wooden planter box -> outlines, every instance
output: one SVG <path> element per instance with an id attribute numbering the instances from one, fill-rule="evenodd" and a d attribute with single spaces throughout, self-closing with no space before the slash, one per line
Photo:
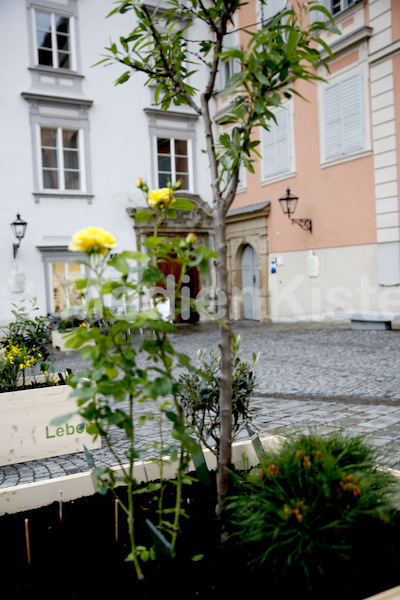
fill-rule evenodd
<path id="1" fill-rule="evenodd" d="M 63 425 L 55 426 L 51 424 L 52 418 L 77 412 L 76 398 L 70 396 L 72 389 L 69 385 L 53 386 L 0 393 L 0 466 L 80 452 L 84 451 L 83 444 L 92 449 L 101 448 L 101 438 L 93 442 L 92 435 L 86 434 L 85 425 L 79 415 L 74 414 Z"/>

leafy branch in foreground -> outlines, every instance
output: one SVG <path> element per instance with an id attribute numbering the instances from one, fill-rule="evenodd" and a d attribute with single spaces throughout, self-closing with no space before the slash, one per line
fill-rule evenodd
<path id="1" fill-rule="evenodd" d="M 164 444 L 160 445 L 160 494 L 159 515 L 164 515 L 160 522 L 168 541 L 169 553 L 174 556 L 182 515 L 182 486 L 190 482 L 186 472 L 192 452 L 199 452 L 199 446 L 191 436 L 179 398 L 180 385 L 174 381 L 173 373 L 176 368 L 190 368 L 190 358 L 174 349 L 167 335 L 177 330 L 171 319 L 163 320 L 157 309 L 163 297 L 154 296 L 154 309 L 121 311 L 112 302 L 117 299 L 122 306 L 133 306 L 145 289 L 150 290 L 166 280 L 159 267 L 162 260 L 172 254 L 181 267 L 180 275 L 175 283 L 175 294 L 179 297 L 182 280 L 187 270 L 195 264 L 204 271 L 207 267 L 209 259 L 215 256 L 212 251 L 200 245 L 196 248 L 194 237 L 167 239 L 158 236 L 158 227 L 164 218 L 175 218 L 178 210 L 190 210 L 193 205 L 189 200 L 175 199 L 174 186 L 151 191 L 140 178 L 138 185 L 145 195 L 146 206 L 138 212 L 138 219 L 146 219 L 153 223 L 154 233 L 145 244 L 147 252 L 127 251 L 112 253 L 116 243 L 115 237 L 100 228 L 89 227 L 76 233 L 70 245 L 70 250 L 86 252 L 85 263 L 90 276 L 76 284 L 82 289 L 90 288 L 87 305 L 81 304 L 77 308 L 81 314 L 85 309 L 92 326 L 74 329 L 66 344 L 68 348 L 81 348 L 81 356 L 89 365 L 84 372 L 71 376 L 69 382 L 74 389 L 72 394 L 77 400 L 79 414 L 88 422 L 88 432 L 101 437 L 119 470 L 109 466 L 97 468 L 98 492 L 105 493 L 109 490 L 119 499 L 121 508 L 126 512 L 131 548 L 128 559 L 133 562 L 138 579 L 143 579 L 141 559 L 150 557 L 149 552 L 136 544 L 135 527 L 134 495 L 139 492 L 135 476 L 135 463 L 141 455 L 138 449 L 138 428 L 157 411 L 159 423 L 168 423 L 170 459 L 175 465 L 175 506 L 168 513 L 170 519 L 165 519 L 165 510 L 162 506 L 163 466 L 167 461 Z M 125 433 L 127 447 L 122 456 L 115 449 L 112 441 L 115 428 Z M 125 503 L 118 494 L 118 487 L 121 483 L 127 487 L 127 499 Z M 139 405 L 148 403 L 151 408 L 147 416 L 138 410 Z M 96 324 L 99 318 L 108 326 L 105 334 Z M 134 337 L 140 333 L 139 349 L 134 343 Z M 113 276 L 109 279 L 104 275 L 111 270 Z M 139 265 L 140 279 L 135 278 Z"/>

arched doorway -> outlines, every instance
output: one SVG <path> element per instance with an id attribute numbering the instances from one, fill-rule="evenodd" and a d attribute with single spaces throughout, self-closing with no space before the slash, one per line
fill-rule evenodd
<path id="1" fill-rule="evenodd" d="M 241 259 L 242 279 L 243 318 L 250 320 L 260 320 L 260 303 L 259 280 L 258 262 L 257 255 L 252 246 L 248 244 L 244 247 Z"/>

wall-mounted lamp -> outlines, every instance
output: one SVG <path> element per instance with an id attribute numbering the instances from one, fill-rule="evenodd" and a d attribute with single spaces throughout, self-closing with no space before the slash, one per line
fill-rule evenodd
<path id="1" fill-rule="evenodd" d="M 15 237 L 17 238 L 18 242 L 13 244 L 13 257 L 15 260 L 20 244 L 20 242 L 23 238 L 25 234 L 27 226 L 27 222 L 23 221 L 18 213 L 15 221 L 10 224 L 13 231 Z"/>
<path id="2" fill-rule="evenodd" d="M 305 230 L 312 232 L 312 223 L 311 219 L 296 219 L 291 216 L 295 211 L 297 203 L 299 198 L 290 193 L 290 189 L 287 188 L 285 196 L 282 196 L 279 200 L 284 214 L 287 214 L 292 223 L 296 223 Z"/>

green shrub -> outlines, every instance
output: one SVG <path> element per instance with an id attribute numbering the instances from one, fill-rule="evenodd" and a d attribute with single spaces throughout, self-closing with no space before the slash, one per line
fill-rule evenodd
<path id="1" fill-rule="evenodd" d="M 186 418 L 201 443 L 207 446 L 212 452 L 217 453 L 220 441 L 219 390 L 219 382 L 221 357 L 213 351 L 200 350 L 198 354 L 200 365 L 200 372 L 191 370 L 180 376 L 181 391 L 179 397 Z M 257 385 L 254 368 L 259 358 L 259 354 L 253 353 L 251 362 L 241 355 L 242 336 L 232 334 L 232 357 L 233 361 L 232 372 L 232 432 L 234 439 L 252 418 L 249 406 L 249 401 Z"/>
<path id="2" fill-rule="evenodd" d="M 43 371 L 50 367 L 45 362 L 49 355 L 47 345 L 50 341 L 50 331 L 48 318 L 34 314 L 39 310 L 36 304 L 37 298 L 30 299 L 30 307 L 25 306 L 25 300 L 20 301 L 19 305 L 13 304 L 14 308 L 11 312 L 14 316 L 14 321 L 10 322 L 7 328 L 5 328 L 2 343 L 3 348 L 8 346 L 15 345 L 26 348 L 28 352 L 34 356 L 37 362 L 43 364 Z"/>
<path id="3" fill-rule="evenodd" d="M 381 459 L 376 448 L 361 437 L 350 437 L 337 433 L 325 436 L 312 433 L 285 441 L 278 452 L 268 454 L 258 468 L 252 470 L 245 479 L 238 481 L 226 507 L 225 515 L 230 523 L 230 546 L 238 549 L 250 569 L 266 579 L 269 588 L 303 591 L 309 597 L 327 598 L 339 593 L 338 597 L 344 598 L 344 592 L 351 590 L 351 598 L 363 597 L 364 591 L 390 587 L 391 576 L 398 585 L 399 549 L 398 541 L 399 520 L 395 506 L 398 491 L 399 481 L 389 469 L 375 467 Z M 386 581 L 381 584 L 376 582 L 377 575 Z"/>

